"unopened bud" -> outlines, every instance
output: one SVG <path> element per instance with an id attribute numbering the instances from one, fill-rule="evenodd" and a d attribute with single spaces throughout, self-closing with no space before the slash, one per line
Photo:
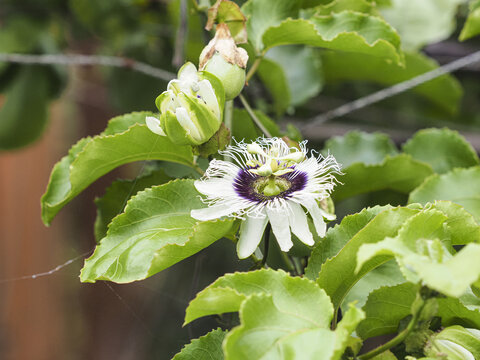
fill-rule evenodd
<path id="1" fill-rule="evenodd" d="M 231 100 L 239 94 L 245 85 L 245 70 L 248 59 L 248 53 L 242 48 L 238 48 L 235 43 L 226 24 L 222 23 L 217 25 L 215 36 L 203 50 L 200 56 L 199 67 L 200 69 L 211 73 L 221 80 L 224 87 L 226 100 Z"/>

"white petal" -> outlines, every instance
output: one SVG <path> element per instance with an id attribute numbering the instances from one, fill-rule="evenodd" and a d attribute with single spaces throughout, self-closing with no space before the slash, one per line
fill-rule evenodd
<path id="1" fill-rule="evenodd" d="M 181 67 L 178 73 L 178 76 L 179 80 L 184 81 L 189 81 L 194 82 L 198 81 L 197 69 L 196 68 L 194 64 L 190 62 L 188 62 Z"/>
<path id="2" fill-rule="evenodd" d="M 182 107 L 178 107 L 180 108 L 177 108 L 175 114 L 177 118 L 178 121 L 181 125 L 186 131 L 186 132 L 196 140 L 201 140 L 202 138 L 196 126 L 191 119 L 186 109 Z"/>
<path id="3" fill-rule="evenodd" d="M 320 207 L 319 206 L 319 210 L 322 215 L 324 218 L 325 219 L 329 221 L 332 221 L 336 219 L 336 215 L 335 214 L 331 214 L 325 211 Z"/>
<path id="4" fill-rule="evenodd" d="M 160 120 L 154 117 L 148 116 L 147 116 L 145 121 L 148 128 L 154 133 L 162 136 L 166 136 L 165 132 L 163 130 L 160 125 Z"/>
<path id="5" fill-rule="evenodd" d="M 208 205 L 208 207 L 201 209 L 195 209 L 190 212 L 190 216 L 197 220 L 204 221 L 212 220 L 220 218 L 223 216 L 227 216 L 235 213 L 245 208 L 244 204 L 240 202 L 237 203 L 227 204 Z"/>
<path id="6" fill-rule="evenodd" d="M 234 195 L 233 192 L 232 181 L 227 180 L 219 178 L 212 178 L 214 179 L 202 180 L 198 180 L 194 182 L 194 186 L 199 192 L 207 196 L 212 197 L 222 197 Z"/>
<path id="7" fill-rule="evenodd" d="M 323 216 L 316 201 L 314 199 L 310 199 L 308 200 L 303 202 L 302 205 L 306 207 L 310 214 L 314 223 L 317 233 L 319 237 L 324 237 L 326 232 L 326 224 L 324 220 Z"/>
<path id="8" fill-rule="evenodd" d="M 291 235 L 289 226 L 288 213 L 287 211 L 279 211 L 267 209 L 267 214 L 271 224 L 273 232 L 282 251 L 287 252 L 293 245 L 291 239 Z"/>
<path id="9" fill-rule="evenodd" d="M 218 100 L 216 96 L 213 88 L 211 84 L 208 80 L 204 79 L 205 80 L 202 80 L 198 83 L 199 87 L 198 96 L 199 94 L 206 103 L 207 107 L 209 107 L 214 113 L 217 118 L 220 119 L 220 108 L 218 102 Z"/>
<path id="10" fill-rule="evenodd" d="M 290 202 L 290 206 L 292 211 L 289 214 L 289 221 L 291 228 L 292 232 L 305 244 L 310 246 L 314 245 L 313 237 L 308 227 L 307 217 L 301 206 L 295 203 Z"/>
<path id="11" fill-rule="evenodd" d="M 242 259 L 246 258 L 253 254 L 255 250 L 258 246 L 261 241 L 264 231 L 268 221 L 266 216 L 262 218 L 247 217 L 247 219 L 242 222 L 240 230 L 240 238 L 237 244 L 237 253 L 239 258 Z"/>

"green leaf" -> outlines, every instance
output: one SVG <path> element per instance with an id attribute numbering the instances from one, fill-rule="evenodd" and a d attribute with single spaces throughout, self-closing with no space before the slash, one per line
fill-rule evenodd
<path id="1" fill-rule="evenodd" d="M 480 0 L 473 0 L 470 4 L 470 12 L 465 23 L 460 35 L 458 40 L 463 41 L 480 34 Z"/>
<path id="2" fill-rule="evenodd" d="M 322 63 L 324 71 L 325 80 L 328 82 L 349 81 L 370 81 L 381 85 L 390 86 L 405 81 L 434 69 L 438 68 L 438 63 L 432 59 L 420 53 L 409 52 L 405 52 L 405 66 L 401 66 L 382 58 L 359 53 L 355 54 L 341 52 L 327 51 L 322 54 Z M 411 91 L 424 97 L 441 108 L 452 114 L 456 113 L 463 93 L 462 88 L 459 82 L 454 76 L 447 74 L 413 88 Z"/>
<path id="3" fill-rule="evenodd" d="M 258 359 L 273 360 L 332 359 L 335 352 L 336 337 L 334 332 L 330 330 L 310 317 L 311 309 L 302 305 L 302 294 L 298 292 L 297 297 L 299 303 L 294 311 L 278 308 L 270 295 L 260 293 L 250 296 L 242 305 L 240 312 L 241 325 L 230 331 L 225 338 L 224 349 L 226 359 L 231 360 Z M 316 314 L 331 311 L 331 303 L 316 309 Z"/>
<path id="4" fill-rule="evenodd" d="M 49 90 L 49 79 L 48 74 L 45 69 L 39 66 L 28 66 L 22 68 L 7 91 L 6 95 L 6 99 L 0 110 L 0 150 L 15 149 L 29 144 L 39 138 L 45 127 L 48 118 L 47 113 Z"/>
<path id="5" fill-rule="evenodd" d="M 376 216 L 382 211 L 392 208 L 388 205 L 386 206 L 376 206 L 372 208 L 363 209 L 360 213 L 349 215 L 343 218 L 341 223 L 332 228 L 329 229 L 325 237 L 322 241 L 316 243 L 308 262 L 308 265 L 305 270 L 305 276 L 312 280 L 316 280 L 323 264 L 330 258 L 338 254 L 339 252 L 345 245 L 351 239 Z"/>
<path id="6" fill-rule="evenodd" d="M 445 238 L 448 233 L 445 228 L 446 216 L 440 211 L 431 209 L 423 211 L 407 220 L 395 237 L 388 237 L 380 242 L 362 245 L 357 254 L 357 270 L 363 269 L 364 263 L 376 260 L 381 260 L 394 255 L 404 275 L 408 281 L 416 283 L 422 281 L 431 288 L 450 296 L 459 297 L 480 277 L 480 264 L 478 260 L 480 256 L 480 244 L 469 244 L 452 257 L 448 249 L 450 240 Z M 443 245 L 441 240 L 446 241 Z"/>
<path id="7" fill-rule="evenodd" d="M 247 29 L 248 39 L 258 53 L 260 53 L 264 47 L 262 43 L 262 37 L 266 30 L 281 23 L 285 19 L 291 17 L 295 17 L 298 15 L 299 5 L 300 1 L 282 0 L 270 1 L 272 0 L 248 0 L 241 8 L 242 12 L 247 16 Z"/>
<path id="8" fill-rule="evenodd" d="M 436 201 L 428 207 L 434 209 L 441 211 L 448 217 L 446 223 L 452 245 L 464 245 L 471 242 L 480 242 L 480 227 L 475 220 L 475 218 L 460 205 L 447 201 Z"/>
<path id="9" fill-rule="evenodd" d="M 418 161 L 406 154 L 401 154 L 393 157 L 387 156 L 381 164 L 367 165 L 360 163 L 355 163 L 342 170 L 345 174 L 336 178 L 344 185 L 337 186 L 332 196 L 337 201 L 360 194 L 376 191 L 388 189 L 407 194 L 420 185 L 429 176 L 433 173 L 432 168 L 427 164 Z"/>
<path id="10" fill-rule="evenodd" d="M 357 334 L 363 339 L 381 335 L 396 333 L 397 332 L 400 320 L 411 314 L 411 306 L 415 299 L 417 290 L 417 286 L 411 283 L 404 283 L 399 285 L 384 287 L 374 291 L 370 295 L 363 309 L 366 315 L 366 319 L 361 322 L 357 329 Z M 438 308 L 436 316 L 440 317 L 442 326 L 460 325 L 473 328 L 480 328 L 480 312 L 477 310 L 470 310 L 457 299 L 449 297 L 436 298 Z"/>
<path id="11" fill-rule="evenodd" d="M 220 278 L 199 293 L 190 303 L 186 310 L 185 325 L 200 317 L 216 314 L 239 311 L 244 301 L 250 296 L 264 294 L 271 296 L 272 301 L 279 310 L 294 313 L 302 313 L 321 327 L 328 328 L 332 317 L 333 310 L 329 300 L 324 291 L 313 282 L 307 279 L 296 277 L 292 277 L 282 270 L 263 269 L 246 273 L 240 273 L 228 274 Z M 298 302 L 301 297 L 301 303 Z"/>
<path id="12" fill-rule="evenodd" d="M 380 163 L 389 155 L 393 156 L 399 153 L 394 144 L 387 135 L 380 133 L 369 133 L 357 131 L 351 131 L 342 136 L 333 137 L 326 141 L 324 149 L 322 152 L 325 155 L 330 152 L 345 169 L 355 163 L 362 163 L 366 165 L 372 165 Z"/>
<path id="13" fill-rule="evenodd" d="M 205 207 L 193 185 L 194 180 L 176 180 L 163 185 L 157 186 L 138 193 L 127 204 L 124 213 L 116 217 L 110 225 L 106 237 L 102 239 L 92 256 L 86 260 L 80 276 L 82 282 L 94 282 L 98 280 L 107 280 L 119 283 L 126 283 L 146 278 L 198 252 L 227 234 L 232 228 L 234 220 L 229 219 L 204 222 L 199 222 L 190 217 L 191 210 Z"/>
<path id="14" fill-rule="evenodd" d="M 107 189 L 103 197 L 95 199 L 95 203 L 97 207 L 97 215 L 95 223 L 95 237 L 98 243 L 106 234 L 108 226 L 113 218 L 122 212 L 127 200 L 138 192 L 154 185 L 160 185 L 173 179 L 166 175 L 163 169 L 149 169 L 142 175 L 133 180 L 117 180 Z"/>
<path id="15" fill-rule="evenodd" d="M 232 135 L 235 140 L 239 141 L 244 140 L 245 142 L 249 142 L 253 141 L 263 134 L 254 123 L 247 111 L 243 109 L 234 108 L 233 118 Z M 281 137 L 282 135 L 279 128 L 277 124 L 266 115 L 259 110 L 255 110 L 254 112 L 260 121 L 270 132 L 272 136 Z"/>
<path id="16" fill-rule="evenodd" d="M 57 163 L 53 169 L 47 189 L 41 200 L 43 222 L 48 225 L 59 211 L 63 207 L 88 186 L 100 177 L 119 166 L 130 162 L 144 160 L 164 160 L 192 166 L 193 162 L 193 154 L 190 146 L 180 146 L 172 144 L 168 138 L 159 136 L 151 132 L 144 123 L 145 116 L 151 114 L 146 112 L 138 112 L 114 118 L 104 133 L 94 137 L 80 140 L 61 161 Z M 124 129 L 128 123 L 130 127 Z"/>
<path id="17" fill-rule="evenodd" d="M 274 61 L 269 59 L 263 59 L 258 68 L 257 73 L 261 80 L 264 84 L 273 100 L 273 106 L 277 115 L 281 115 L 289 108 L 291 101 L 291 93 L 285 71 L 284 70 L 281 65 Z"/>
<path id="18" fill-rule="evenodd" d="M 418 286 L 411 283 L 404 283 L 393 286 L 385 286 L 373 291 L 369 296 L 363 309 L 366 315 L 366 319 L 361 322 L 357 329 L 357 333 L 363 340 L 371 337 L 388 334 L 397 333 L 400 320 L 411 314 L 411 306 L 416 297 Z"/>
<path id="19" fill-rule="evenodd" d="M 268 86 L 267 82 L 274 82 L 273 76 L 278 78 L 283 77 L 285 78 L 288 95 L 284 93 L 281 101 L 289 106 L 297 106 L 302 104 L 319 93 L 323 84 L 323 79 L 321 73 L 321 63 L 317 52 L 311 48 L 299 46 L 284 46 L 272 48 L 268 51 L 258 70 L 261 77 L 263 72 L 267 78 L 264 82 Z M 276 68 L 268 68 L 263 64 L 265 61 L 281 68 L 276 71 L 272 71 Z"/>
<path id="20" fill-rule="evenodd" d="M 349 309 L 335 331 L 332 331 L 322 323 L 317 321 L 317 317 L 311 317 L 312 310 L 309 304 L 304 302 L 303 297 L 311 297 L 309 292 L 296 291 L 294 295 L 296 299 L 295 309 L 281 308 L 273 301 L 272 296 L 264 293 L 250 295 L 242 304 L 239 312 L 241 324 L 227 334 L 224 344 L 224 348 L 226 359 L 265 359 L 293 360 L 312 359 L 339 360 L 348 344 L 351 334 L 364 316 L 362 311 L 353 307 Z M 331 313 L 331 304 L 328 300 L 316 308 L 316 313 Z"/>
<path id="21" fill-rule="evenodd" d="M 341 307 L 343 312 L 346 308 L 345 304 L 355 301 L 357 306 L 363 306 L 367 300 L 368 297 L 371 292 L 383 286 L 394 286 L 405 282 L 405 279 L 396 262 L 392 259 L 372 270 L 364 275 L 351 289 L 346 296 L 344 301 Z"/>
<path id="22" fill-rule="evenodd" d="M 418 131 L 403 147 L 404 152 L 411 155 L 415 159 L 430 164 L 436 173 L 442 174 L 460 167 L 471 167 L 479 164 L 478 156 L 472 146 L 456 131 L 445 128 L 441 129 L 426 129 Z"/>
<path id="23" fill-rule="evenodd" d="M 328 16 L 315 16 L 308 19 L 287 19 L 277 26 L 270 27 L 263 36 L 263 42 L 265 49 L 281 45 L 300 44 L 350 52 L 364 53 L 385 58 L 399 64 L 403 63 L 403 55 L 400 49 L 400 38 L 394 29 L 380 18 L 363 14 L 346 11 Z"/>
<path id="24" fill-rule="evenodd" d="M 222 347 L 222 343 L 227 332 L 219 328 L 199 338 L 193 340 L 182 349 L 181 352 L 175 355 L 172 360 L 223 360 L 224 358 Z"/>
<path id="25" fill-rule="evenodd" d="M 395 236 L 405 221 L 416 214 L 418 210 L 407 208 L 395 208 L 381 212 L 364 226 L 356 232 L 338 254 L 325 262 L 321 268 L 317 282 L 321 288 L 325 290 L 330 297 L 336 309 L 341 305 L 346 295 L 359 279 L 361 279 L 368 272 L 389 260 L 391 256 L 381 258 L 377 258 L 364 264 L 360 271 L 355 271 L 357 255 L 357 253 L 361 245 L 378 242 L 389 236 Z"/>
<path id="26" fill-rule="evenodd" d="M 461 303 L 459 299 L 448 297 L 437 299 L 438 305 L 438 315 L 442 320 L 442 326 L 461 325 L 465 327 L 480 329 L 480 310 L 471 310 Z"/>
<path id="27" fill-rule="evenodd" d="M 386 20 L 398 31 L 402 40 L 402 45 L 405 50 L 417 50 L 428 44 L 435 43 L 448 38 L 455 31 L 455 18 L 458 6 L 465 0 L 392 0 L 392 6 L 381 9 L 381 13 Z"/>
<path id="28" fill-rule="evenodd" d="M 428 178 L 409 195 L 409 203 L 419 203 L 424 204 L 438 200 L 448 200 L 464 206 L 467 211 L 473 215 L 478 222 L 480 219 L 480 167 L 477 166 L 466 169 L 455 169 L 450 172 L 441 175 L 435 174 Z"/>
<path id="29" fill-rule="evenodd" d="M 332 13 L 336 13 L 344 11 L 350 11 L 357 12 L 379 16 L 379 13 L 376 7 L 376 3 L 371 1 L 363 0 L 334 0 L 325 5 L 320 5 L 315 8 L 316 15 L 329 15 Z"/>

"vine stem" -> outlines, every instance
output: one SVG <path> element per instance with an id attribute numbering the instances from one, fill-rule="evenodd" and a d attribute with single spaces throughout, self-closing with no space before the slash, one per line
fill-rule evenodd
<path id="1" fill-rule="evenodd" d="M 252 66 L 247 73 L 246 77 L 246 81 L 248 84 L 248 82 L 257 70 L 263 58 L 264 57 L 257 57 L 252 65 Z"/>
<path id="2" fill-rule="evenodd" d="M 266 128 L 258 118 L 250 106 L 245 98 L 241 93 L 239 97 L 242 104 L 256 125 L 267 137 L 272 137 L 271 133 Z"/>
<path id="3" fill-rule="evenodd" d="M 227 128 L 230 132 L 230 138 L 228 143 L 231 144 L 231 142 L 233 131 L 233 100 L 228 100 L 230 101 L 226 101 L 225 105 L 224 114 L 224 123 Z M 231 158 L 227 155 L 225 155 L 224 158 L 225 161 L 231 161 Z"/>
<path id="4" fill-rule="evenodd" d="M 414 314 L 407 327 L 395 337 L 386 343 L 376 348 L 371 351 L 357 357 L 358 360 L 367 360 L 372 358 L 382 353 L 399 344 L 405 340 L 410 333 L 414 330 L 415 326 L 419 319 L 422 311 L 425 305 L 425 300 L 422 299 L 422 302 L 420 306 L 418 306 Z"/>

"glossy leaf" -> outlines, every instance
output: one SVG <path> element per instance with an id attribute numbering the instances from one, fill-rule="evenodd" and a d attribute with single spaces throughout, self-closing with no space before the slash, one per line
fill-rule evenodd
<path id="1" fill-rule="evenodd" d="M 394 144 L 387 135 L 379 133 L 369 133 L 357 131 L 352 131 L 342 136 L 333 137 L 326 141 L 324 149 L 322 152 L 325 155 L 329 153 L 333 154 L 339 163 L 341 163 L 343 168 L 347 168 L 354 163 L 362 163 L 366 165 L 372 165 L 381 163 L 387 156 L 393 156 L 399 153 Z"/>
<path id="2" fill-rule="evenodd" d="M 106 234 L 108 226 L 113 218 L 122 212 L 127 201 L 130 197 L 135 195 L 137 192 L 149 187 L 162 184 L 172 180 L 172 178 L 166 175 L 163 169 L 151 169 L 146 171 L 143 175 L 138 177 L 133 180 L 118 180 L 112 183 L 111 187 L 108 187 L 104 195 L 100 198 L 95 199 L 95 203 L 97 207 L 97 215 L 95 223 L 95 237 L 98 243 Z"/>
<path id="3" fill-rule="evenodd" d="M 388 189 L 407 194 L 421 184 L 429 176 L 433 173 L 432 168 L 427 164 L 416 160 L 406 154 L 402 154 L 392 157 L 387 156 L 381 164 L 367 165 L 360 163 L 355 163 L 348 167 L 341 170 L 346 174 L 337 178 L 343 185 L 337 186 L 333 194 L 334 199 L 338 201 L 359 194 Z"/>
<path id="4" fill-rule="evenodd" d="M 257 74 L 267 89 L 273 101 L 273 107 L 277 115 L 281 115 L 289 108 L 291 101 L 291 95 L 292 95 L 285 72 L 281 65 L 274 61 L 269 59 L 263 59 L 258 68 Z"/>
<path id="5" fill-rule="evenodd" d="M 418 131 L 403 147 L 404 152 L 411 155 L 415 159 L 430 164 L 436 173 L 442 174 L 460 167 L 471 167 L 479 164 L 478 156 L 473 148 L 458 132 L 445 128 L 441 129 L 426 129 Z"/>
<path id="6" fill-rule="evenodd" d="M 151 132 L 144 123 L 144 119 L 149 113 L 139 112 L 122 116 L 112 119 L 105 132 L 97 136 L 80 140 L 61 161 L 57 163 L 53 169 L 47 189 L 42 198 L 42 219 L 48 226 L 58 211 L 88 186 L 100 177 L 119 166 L 130 162 L 144 160 L 164 160 L 192 166 L 193 160 L 193 154 L 190 146 L 177 146 L 172 144 L 168 138 L 157 135 Z"/>
<path id="7" fill-rule="evenodd" d="M 275 271 L 270 269 L 264 269 L 252 272 L 228 274 L 220 278 L 199 293 L 190 303 L 186 311 L 185 324 L 204 316 L 239 311 L 244 301 L 254 294 L 265 294 L 270 296 L 277 309 L 295 313 L 302 312 L 305 316 L 326 329 L 330 323 L 333 311 L 330 301 L 323 290 L 310 280 L 297 277 L 292 277 L 282 270 Z"/>
<path id="8" fill-rule="evenodd" d="M 459 39 L 461 41 L 463 41 L 480 34 L 480 0 L 474 0 L 470 2 L 470 11 L 465 24 L 460 34 Z"/>
<path id="9" fill-rule="evenodd" d="M 479 221 L 480 219 L 480 199 L 478 195 L 480 192 L 480 166 L 464 169 L 455 169 L 450 172 L 440 175 L 435 174 L 428 178 L 409 195 L 409 203 L 419 203 L 424 204 L 438 200 L 448 200 L 461 205 Z"/>
<path id="10" fill-rule="evenodd" d="M 350 215 L 343 218 L 341 223 L 332 228 L 329 229 L 324 239 L 316 243 L 308 262 L 308 265 L 305 270 L 305 276 L 312 280 L 316 280 L 323 264 L 330 258 L 338 254 L 341 249 L 362 229 L 376 216 L 381 212 L 389 209 L 392 207 L 387 205 L 388 206 L 376 206 L 372 208 L 367 208 L 356 214 Z"/>
<path id="11" fill-rule="evenodd" d="M 226 332 L 219 328 L 199 338 L 193 340 L 182 349 L 179 353 L 174 356 L 172 360 L 223 360 L 224 358 L 222 347 L 223 338 L 225 338 Z"/>
<path id="12" fill-rule="evenodd" d="M 394 29 L 380 18 L 364 14 L 345 11 L 327 16 L 315 16 L 308 19 L 287 19 L 277 26 L 270 27 L 263 36 L 263 42 L 265 49 L 281 45 L 300 44 L 342 51 L 363 53 L 385 58 L 402 65 L 404 59 L 400 47 L 400 38 Z"/>
<path id="13" fill-rule="evenodd" d="M 361 229 L 356 232 L 338 254 L 325 262 L 321 268 L 317 282 L 321 288 L 323 288 L 331 298 L 335 308 L 338 308 L 342 303 L 346 295 L 359 279 L 368 272 L 391 259 L 391 255 L 381 258 L 377 258 L 363 265 L 360 271 L 356 271 L 357 253 L 360 247 L 365 244 L 380 242 L 386 237 L 391 236 L 395 236 L 405 221 L 416 214 L 419 210 L 408 208 L 395 208 L 381 212 Z"/>
<path id="14" fill-rule="evenodd" d="M 382 85 L 387 86 L 393 85 L 408 80 L 438 67 L 438 63 L 422 54 L 413 52 L 405 52 L 405 65 L 401 66 L 385 59 L 378 57 L 357 53 L 355 54 L 340 52 L 327 51 L 322 54 L 322 64 L 324 71 L 325 80 L 328 82 L 351 81 L 368 81 Z M 438 106 L 452 114 L 457 111 L 463 93 L 462 88 L 458 80 L 452 75 L 447 74 L 436 78 L 413 88 L 412 92 L 422 96 Z"/>
<path id="15" fill-rule="evenodd" d="M 102 239 L 92 256 L 86 260 L 80 276 L 82 282 L 94 282 L 98 280 L 107 280 L 119 283 L 126 283 L 146 278 L 198 252 L 229 233 L 234 221 L 230 219 L 205 222 L 199 222 L 189 216 L 191 210 L 205 207 L 193 185 L 193 180 L 175 180 L 164 185 L 156 186 L 139 193 L 128 202 L 124 212 L 113 220 L 108 230 L 106 237 Z"/>

